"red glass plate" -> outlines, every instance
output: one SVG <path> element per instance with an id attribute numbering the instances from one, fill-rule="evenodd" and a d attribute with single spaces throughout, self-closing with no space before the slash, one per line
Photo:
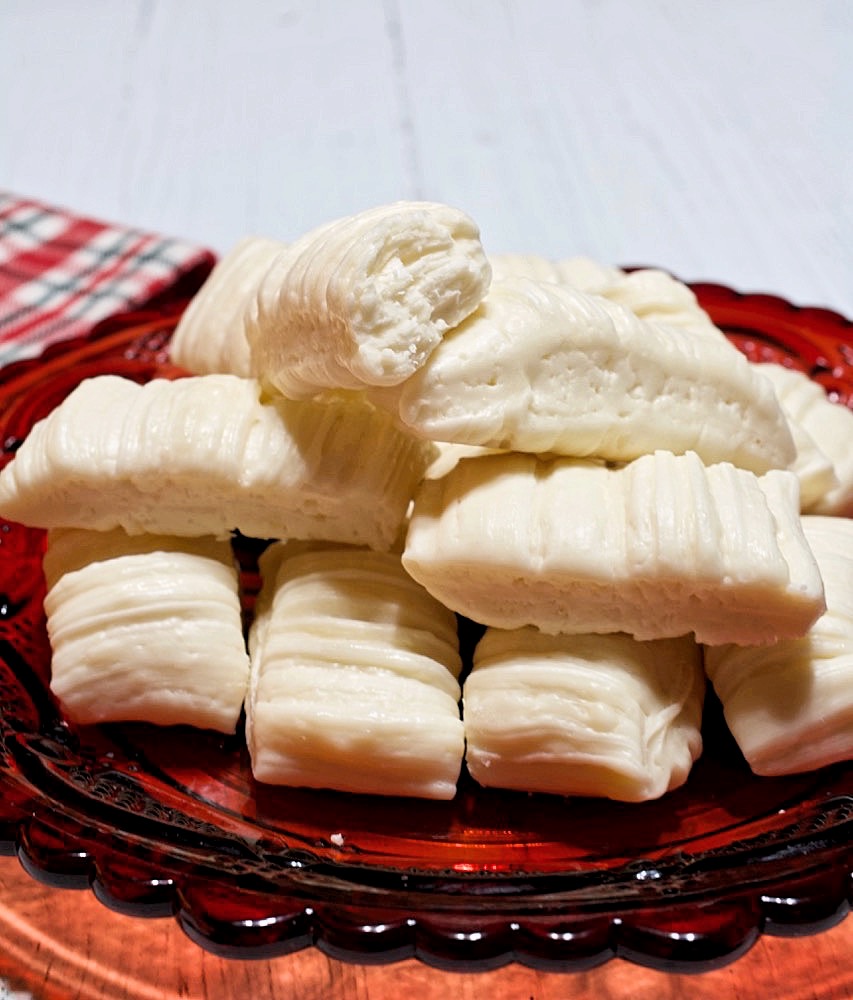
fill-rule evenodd
<path id="1" fill-rule="evenodd" d="M 463 775 L 454 802 L 436 803 L 258 786 L 253 782 L 242 737 L 134 724 L 79 728 L 63 722 L 48 692 L 49 654 L 42 611 L 41 533 L 0 521 L 0 842 L 37 878 L 57 886 L 90 886 L 100 900 L 123 913 L 174 916 L 193 939 L 223 956 L 266 957 L 313 945 L 346 961 L 386 961 L 412 956 L 451 969 L 492 967 L 513 960 L 544 969 L 579 969 L 619 956 L 664 969 L 705 969 L 737 958 L 763 933 L 813 933 L 842 919 L 850 907 L 853 829 L 853 763 L 789 778 L 754 778 L 727 732 L 717 703 L 709 697 L 705 721 L 706 749 L 685 787 L 658 801 L 639 805 L 482 790 Z M 167 346 L 178 312 L 174 309 L 103 323 L 90 338 L 47 350 L 41 359 L 16 363 L 0 373 L 0 445 L 5 463 L 33 425 L 86 376 L 112 372 L 140 380 L 181 375 L 168 361 Z M 694 286 L 702 304 L 750 358 L 780 360 L 809 373 L 843 404 L 853 401 L 853 325 L 838 314 L 706 284 Z M 243 570 L 247 618 L 256 588 L 257 543 L 240 538 L 234 542 Z M 470 648 L 471 634 L 463 622 L 463 646 Z"/>

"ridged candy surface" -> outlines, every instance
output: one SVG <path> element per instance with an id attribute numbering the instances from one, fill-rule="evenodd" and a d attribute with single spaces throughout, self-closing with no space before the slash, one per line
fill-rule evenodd
<path id="1" fill-rule="evenodd" d="M 624 634 L 565 636 L 549 636 L 531 627 L 514 630 L 488 629 L 474 651 L 473 669 L 465 683 L 463 697 L 467 768 L 475 779 L 485 786 L 632 801 L 652 800 L 683 784 L 702 749 L 701 723 L 705 684 L 700 649 L 690 637 L 641 643 Z"/>
<path id="2" fill-rule="evenodd" d="M 803 634 L 824 609 L 822 579 L 800 527 L 797 478 L 790 471 L 772 471 L 761 478 L 726 463 L 705 467 L 694 453 L 678 456 L 660 451 L 617 469 L 588 460 L 544 459 L 514 453 L 463 459 L 442 479 L 425 481 L 416 498 L 402 559 L 409 572 L 447 606 L 483 624 L 503 628 L 534 625 L 549 633 L 626 632 L 640 639 L 668 638 L 692 632 L 704 643 L 757 642 Z"/>
<path id="3" fill-rule="evenodd" d="M 185 536 L 224 535 L 234 530 L 256 538 L 321 538 L 388 549 L 397 539 L 414 489 L 431 457 L 430 449 L 399 430 L 387 415 L 353 401 L 324 404 L 262 399 L 259 383 L 227 374 L 154 380 L 142 386 L 118 376 L 104 375 L 85 381 L 32 430 L 10 464 L 0 473 L 0 515 L 35 527 L 82 527 L 104 531 L 119 526 L 130 533 L 153 532 Z"/>
<path id="4" fill-rule="evenodd" d="M 297 550 L 276 544 L 260 559 L 264 581 L 250 638 L 252 674 L 246 709 L 246 730 L 255 779 L 265 783 L 326 788 L 365 793 L 453 799 L 464 753 L 464 737 L 458 708 L 460 661 L 455 617 L 405 574 L 397 555 L 331 548 Z"/>
<path id="5" fill-rule="evenodd" d="M 237 573 L 229 543 L 208 538 L 182 539 L 147 535 L 130 537 L 120 531 L 100 532 L 71 529 L 50 532 L 45 559 L 47 629 L 52 648 L 51 689 L 72 721 L 89 724 L 110 721 L 142 721 L 160 725 L 188 725 L 230 733 L 235 732 L 248 682 L 249 664 L 242 629 Z"/>

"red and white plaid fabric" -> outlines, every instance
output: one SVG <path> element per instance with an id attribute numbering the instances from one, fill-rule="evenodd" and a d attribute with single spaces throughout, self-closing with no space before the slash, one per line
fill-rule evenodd
<path id="1" fill-rule="evenodd" d="M 211 251 L 185 242 L 87 218 L 36 201 L 0 192 L 0 365 L 39 353 L 50 343 L 83 335 L 102 319 L 119 313 L 191 296 L 203 282 L 216 260 Z"/>

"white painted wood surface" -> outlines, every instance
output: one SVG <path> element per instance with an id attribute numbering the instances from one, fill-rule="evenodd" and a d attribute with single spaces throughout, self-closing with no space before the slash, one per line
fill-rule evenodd
<path id="1" fill-rule="evenodd" d="M 322 221 L 397 198 L 431 198 L 455 203 L 478 220 L 488 250 L 537 252 L 556 257 L 585 253 L 611 263 L 656 263 L 689 280 L 718 280 L 745 290 L 768 291 L 853 314 L 853 2 L 846 0 L 269 0 L 0 0 L 0 187 L 110 219 L 195 240 L 221 252 L 250 232 L 288 240 Z"/>

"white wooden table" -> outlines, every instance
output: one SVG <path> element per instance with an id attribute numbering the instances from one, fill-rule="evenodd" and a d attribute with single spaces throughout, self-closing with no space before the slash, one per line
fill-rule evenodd
<path id="1" fill-rule="evenodd" d="M 656 263 L 689 280 L 713 280 L 853 313 L 853 4 L 848 0 L 507 0 L 59 0 L 4 0 L 0 5 L 0 187 L 110 219 L 196 240 L 222 253 L 249 232 L 289 240 L 322 221 L 398 198 L 431 198 L 456 204 L 478 220 L 488 250 L 536 252 L 555 257 L 584 253 L 610 263 Z"/>

